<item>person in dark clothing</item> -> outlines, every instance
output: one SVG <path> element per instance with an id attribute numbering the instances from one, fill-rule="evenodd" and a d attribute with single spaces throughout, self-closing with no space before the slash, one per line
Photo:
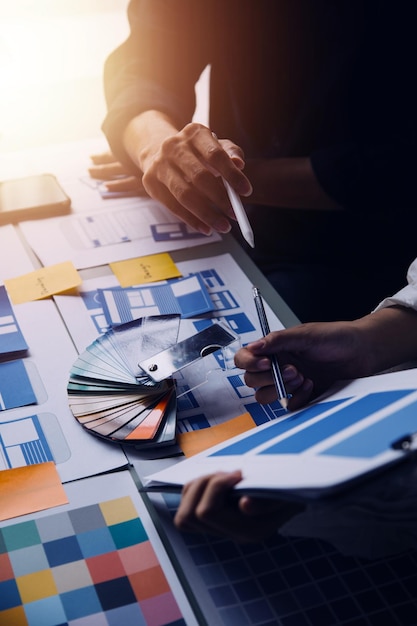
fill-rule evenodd
<path id="1" fill-rule="evenodd" d="M 316 0 L 132 0 L 129 7 L 130 36 L 106 61 L 104 79 L 108 113 L 102 125 L 112 151 L 128 171 L 140 178 L 147 193 L 190 225 L 204 233 L 230 231 L 234 217 L 219 175 L 227 179 L 245 203 L 255 234 L 254 260 L 302 321 L 353 319 L 365 314 L 378 301 L 401 286 L 404 272 L 415 256 L 416 190 L 412 176 L 416 163 L 416 98 L 411 79 L 416 57 L 412 6 L 405 2 L 393 3 L 375 0 Z M 206 65 L 210 65 L 210 128 L 191 122 L 195 104 L 195 84 Z"/>

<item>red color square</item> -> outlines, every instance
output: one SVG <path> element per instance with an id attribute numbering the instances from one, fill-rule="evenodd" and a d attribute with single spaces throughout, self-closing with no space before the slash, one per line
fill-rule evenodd
<path id="1" fill-rule="evenodd" d="M 163 594 L 171 590 L 164 573 L 160 565 L 146 570 L 130 575 L 129 580 L 138 601 L 139 601 Z"/>
<path id="2" fill-rule="evenodd" d="M 117 551 L 115 551 L 85 559 L 86 563 L 91 575 L 93 583 L 96 584 L 127 576 Z"/>
<path id="3" fill-rule="evenodd" d="M 7 553 L 2 553 L 4 554 L 0 554 L 0 582 L 12 579 L 15 577 L 10 561 L 9 557 Z"/>

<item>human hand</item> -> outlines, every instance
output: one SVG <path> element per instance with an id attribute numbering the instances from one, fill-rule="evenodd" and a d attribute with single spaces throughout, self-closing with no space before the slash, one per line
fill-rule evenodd
<path id="1" fill-rule="evenodd" d="M 150 196 L 163 204 L 173 213 L 191 227 L 207 235 L 214 231 L 225 233 L 231 229 L 230 219 L 235 219 L 234 213 L 226 193 L 221 177 L 227 180 L 240 196 L 248 196 L 252 191 L 251 184 L 243 172 L 244 164 L 244 156 L 241 148 L 229 140 L 219 140 L 213 136 L 211 130 L 200 124 L 192 123 L 187 125 L 180 131 L 166 137 L 155 147 L 147 150 L 147 157 L 139 160 L 143 173 L 143 185 Z"/>
<path id="2" fill-rule="evenodd" d="M 270 403 L 277 397 L 271 373 L 270 354 L 277 355 L 286 389 L 292 396 L 287 407 L 292 411 L 306 404 L 309 400 L 323 392 L 336 380 L 354 378 L 372 373 L 371 354 L 360 320 L 352 322 L 328 322 L 306 323 L 286 330 L 272 332 L 263 339 L 252 343 L 238 351 L 234 358 L 236 366 L 246 371 L 244 377 L 247 385 L 256 389 L 255 399 L 262 404 Z"/>
<path id="3" fill-rule="evenodd" d="M 233 487 L 243 478 L 240 471 L 228 473 L 221 472 L 196 479 L 188 483 L 183 489 L 181 502 L 175 517 L 174 522 L 178 529 L 185 532 L 206 532 L 225 537 L 241 543 L 257 542 L 267 538 L 277 531 L 280 526 L 304 508 L 302 505 L 246 496 L 234 497 L 232 493 Z"/>
<path id="4" fill-rule="evenodd" d="M 147 194 L 139 177 L 131 175 L 123 164 L 118 161 L 110 151 L 90 156 L 93 165 L 88 170 L 90 177 L 96 180 L 106 181 L 105 185 L 109 192 L 127 192 L 134 191 L 141 195 L 146 196 Z"/>

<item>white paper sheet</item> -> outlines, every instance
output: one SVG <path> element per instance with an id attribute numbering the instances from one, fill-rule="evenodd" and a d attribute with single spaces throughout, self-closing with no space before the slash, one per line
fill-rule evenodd
<path id="1" fill-rule="evenodd" d="M 66 388 L 68 381 L 68 374 L 77 354 L 60 316 L 52 300 L 43 300 L 14 306 L 15 314 L 29 347 L 29 354 L 24 360 L 31 369 L 31 379 L 38 400 L 37 404 L 0 412 L 0 425 L 22 419 L 37 416 L 55 462 L 62 481 L 67 482 L 125 466 L 127 461 L 123 452 L 119 447 L 109 445 L 83 431 L 73 416 L 68 406 Z M 15 431 L 21 433 L 20 440 L 16 441 L 15 454 L 10 456 L 17 463 L 20 456 L 30 444 L 34 425 L 38 420 L 25 421 L 25 430 L 28 434 L 24 437 L 23 428 Z M 22 456 L 20 465 L 27 463 Z M 33 445 L 39 445 L 37 440 L 33 440 Z"/>
<path id="2" fill-rule="evenodd" d="M 356 380 L 346 385 L 332 395 L 311 406 L 232 439 L 158 473 L 150 475 L 144 484 L 184 485 L 190 476 L 197 477 L 214 472 L 241 469 L 244 477 L 235 489 L 248 490 L 272 490 L 278 493 L 285 490 L 307 496 L 318 496 L 324 490 L 330 490 L 384 466 L 402 459 L 405 452 L 392 449 L 392 443 L 403 436 L 417 431 L 417 370 L 408 370 Z"/>

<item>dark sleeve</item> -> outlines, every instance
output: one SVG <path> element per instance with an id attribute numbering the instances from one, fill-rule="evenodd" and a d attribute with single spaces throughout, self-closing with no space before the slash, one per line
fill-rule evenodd
<path id="1" fill-rule="evenodd" d="M 414 210 L 417 203 L 417 188 L 414 182 L 417 163 L 417 100 L 413 80 L 417 58 L 417 52 L 412 6 L 404 2 L 394 3 L 365 2 L 366 9 L 363 41 L 355 64 L 351 82 L 340 105 L 343 109 L 347 130 L 346 137 L 340 141 L 319 144 L 311 155 L 312 166 L 323 189 L 341 205 L 350 209 L 361 209 L 366 207 L 367 211 Z"/>
<path id="2" fill-rule="evenodd" d="M 205 11 L 201 9 L 201 3 L 193 0 L 131 0 L 128 9 L 130 32 L 128 39 L 107 58 L 104 68 L 104 88 L 107 107 L 107 114 L 102 126 L 103 131 L 115 156 L 136 172 L 136 169 L 123 147 L 122 140 L 123 131 L 130 120 L 140 113 L 150 109 L 159 110 L 167 114 L 179 128 L 191 121 L 195 106 L 195 95 L 194 86 L 207 62 L 203 33 L 204 29 Z"/>

